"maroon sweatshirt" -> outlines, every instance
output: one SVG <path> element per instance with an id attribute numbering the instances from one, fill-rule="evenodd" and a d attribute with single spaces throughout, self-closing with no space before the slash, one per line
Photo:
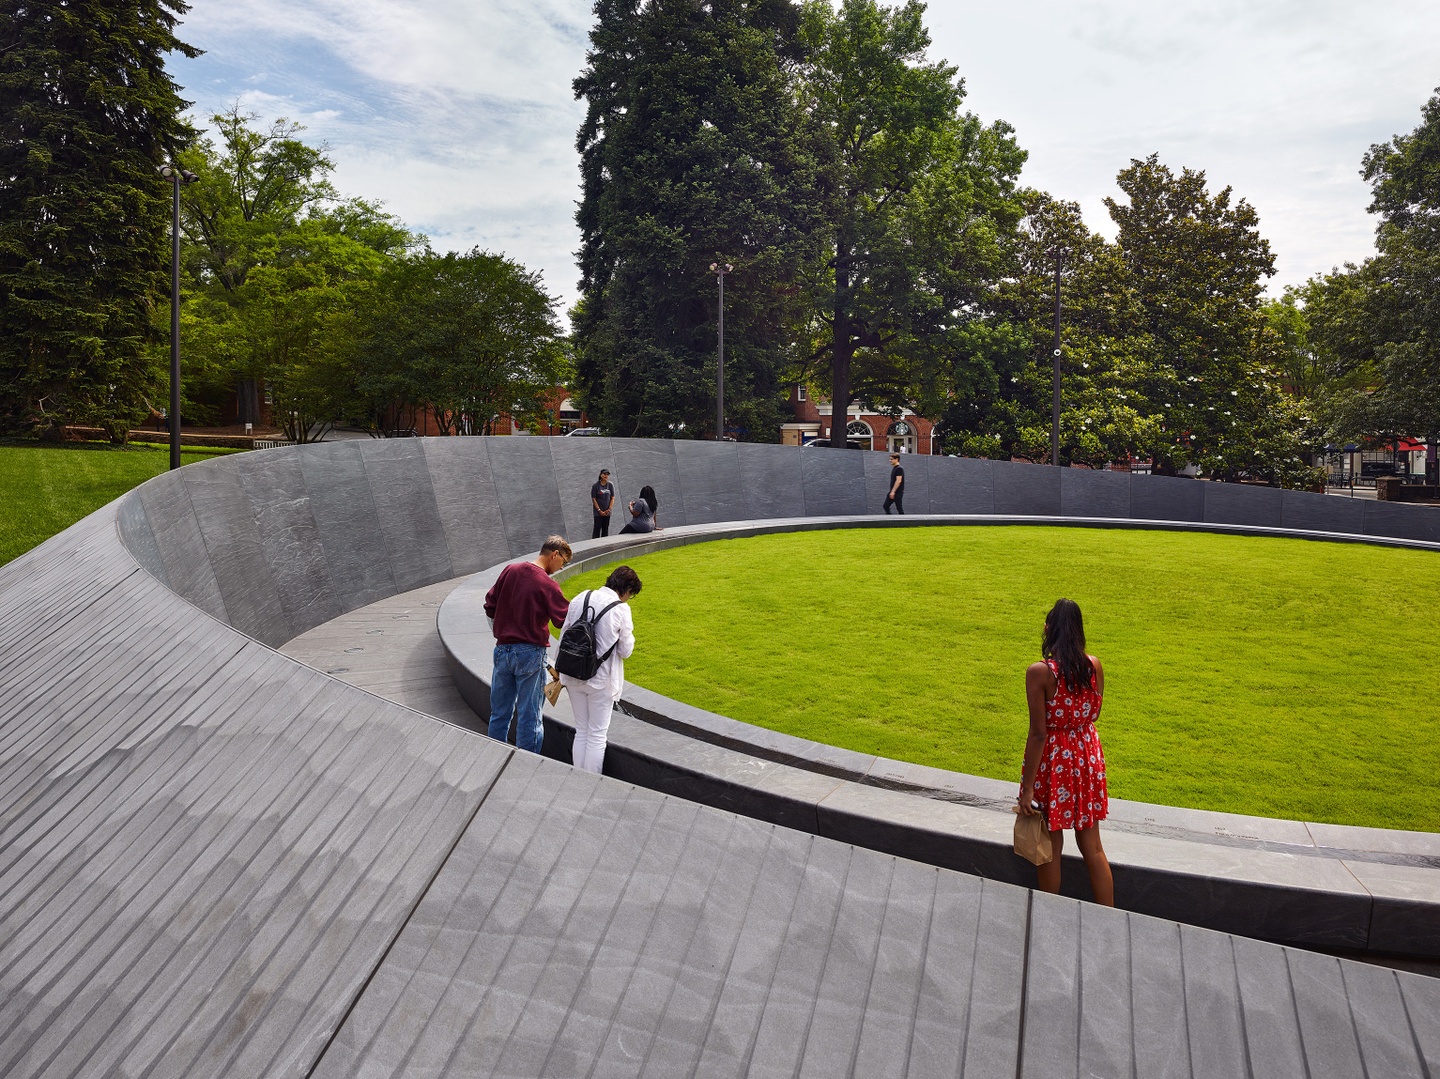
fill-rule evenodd
<path id="1" fill-rule="evenodd" d="M 568 604 L 558 584 L 535 563 L 527 561 L 506 566 L 486 595 L 484 606 L 486 614 L 494 620 L 494 633 L 497 643 L 521 643 L 547 647 L 551 640 L 547 623 L 553 623 L 558 629 L 563 623 L 568 611 Z"/>

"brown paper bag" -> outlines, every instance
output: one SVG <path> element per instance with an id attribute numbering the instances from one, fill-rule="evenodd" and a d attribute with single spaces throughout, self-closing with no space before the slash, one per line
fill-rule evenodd
<path id="1" fill-rule="evenodd" d="M 548 668 L 552 680 L 544 686 L 543 691 L 545 697 L 552 706 L 557 703 L 560 692 L 563 687 L 558 678 L 558 674 L 554 667 Z"/>
<path id="2" fill-rule="evenodd" d="M 1018 807 L 1012 807 L 1012 812 L 1017 814 L 1014 829 L 1014 851 L 1018 855 L 1037 866 L 1051 862 L 1053 852 L 1043 814 L 1027 815 L 1019 813 Z"/>

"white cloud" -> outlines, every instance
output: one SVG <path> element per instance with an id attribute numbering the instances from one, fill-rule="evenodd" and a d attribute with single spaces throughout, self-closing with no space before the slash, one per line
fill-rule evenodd
<path id="1" fill-rule="evenodd" d="M 1110 231 L 1101 198 L 1115 193 L 1114 176 L 1131 158 L 1157 151 L 1167 164 L 1205 169 L 1213 189 L 1228 185 L 1255 205 L 1278 257 L 1277 287 L 1369 254 L 1373 232 L 1359 160 L 1368 145 L 1412 128 L 1440 76 L 1440 7 L 1431 0 L 1168 0 L 1010 0 L 942 0 L 929 8 L 933 56 L 955 63 L 967 80 L 970 107 L 985 119 L 1009 119 L 1030 156 L 1024 181 L 1081 203 L 1092 226 Z M 571 303 L 576 288 L 574 202 L 579 196 L 574 134 L 584 112 L 570 88 L 584 61 L 591 10 L 585 0 L 199 0 L 180 33 L 208 53 L 198 61 L 175 60 L 175 70 L 203 116 L 238 99 L 265 115 L 298 118 L 330 146 L 342 191 L 378 199 L 441 248 L 491 247 L 542 271 L 550 289 Z"/>
<path id="2" fill-rule="evenodd" d="M 1101 199 L 1118 194 L 1113 176 L 1133 158 L 1157 152 L 1168 165 L 1205 169 L 1213 190 L 1228 185 L 1256 206 L 1278 260 L 1272 291 L 1371 252 L 1373 232 L 1367 187 L 1358 175 L 1361 156 L 1370 145 L 1416 126 L 1421 106 L 1440 80 L 1440 8 L 1428 0 L 1372 0 L 1364 4 L 1327 0 L 1276 0 L 1269 2 L 1173 0 L 1163 6 L 1144 0 L 1022 0 L 1004 6 L 967 2 L 931 6 L 932 57 L 946 57 L 966 75 L 970 107 L 985 119 L 1002 117 L 1015 124 L 1020 144 L 1030 152 L 1025 181 L 1081 204 L 1091 226 L 1112 233 Z"/>

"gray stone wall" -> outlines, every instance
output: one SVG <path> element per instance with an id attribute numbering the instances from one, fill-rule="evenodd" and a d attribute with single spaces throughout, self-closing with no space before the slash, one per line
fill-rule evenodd
<path id="1" fill-rule="evenodd" d="M 151 480 L 122 500 L 119 517 L 122 540 L 141 565 L 193 604 L 263 642 L 274 646 L 347 611 L 392 595 L 532 552 L 552 532 L 578 541 L 591 535 L 589 488 L 602 466 L 610 468 L 618 496 L 614 534 L 623 522 L 624 506 L 646 483 L 656 488 L 662 525 L 879 513 L 888 480 L 888 457 L 882 453 L 750 444 L 513 437 L 354 441 L 261 451 L 198 464 Z M 1201 481 L 944 457 L 906 456 L 906 513 L 1035 515 L 1247 525 L 1440 543 L 1440 509 Z"/>

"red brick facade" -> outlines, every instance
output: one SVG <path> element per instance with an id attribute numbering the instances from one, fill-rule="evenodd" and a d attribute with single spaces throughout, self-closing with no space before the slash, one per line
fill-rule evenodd
<path id="1" fill-rule="evenodd" d="M 897 418 L 875 412 L 862 403 L 853 403 L 847 413 L 848 438 L 859 443 L 862 448 L 928 454 L 939 452 L 933 438 L 935 423 L 907 409 Z M 781 424 L 782 444 L 799 445 L 818 439 L 829 439 L 831 435 L 832 408 L 828 400 L 811 400 L 806 387 L 794 387 L 791 392 L 790 403 L 795 417 L 793 422 Z"/>

